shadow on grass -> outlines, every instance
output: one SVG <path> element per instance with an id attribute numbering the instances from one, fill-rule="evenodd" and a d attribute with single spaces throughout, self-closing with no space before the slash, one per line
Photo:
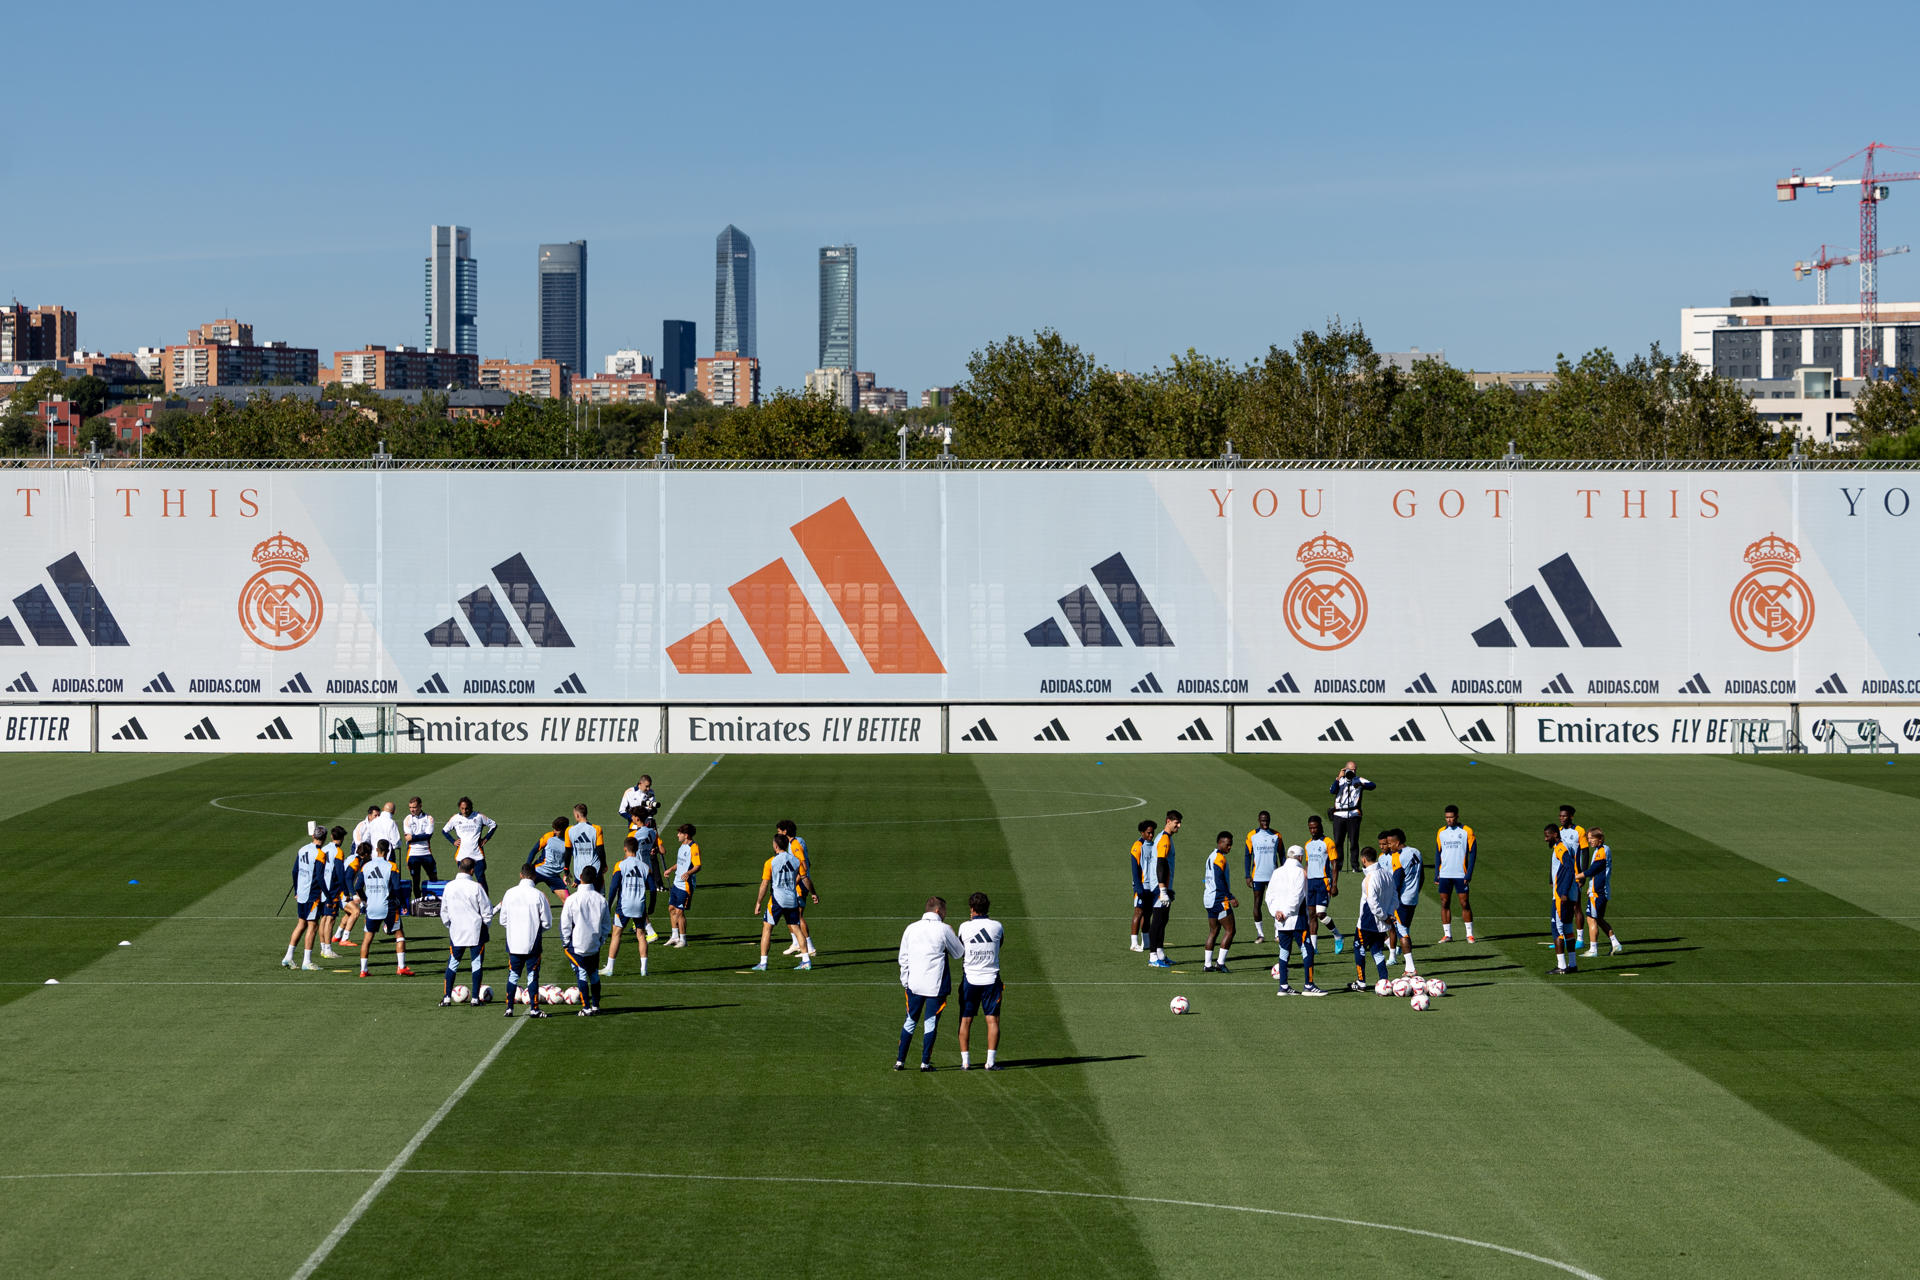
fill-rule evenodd
<path id="1" fill-rule="evenodd" d="M 633 1014 L 648 1014 L 701 1011 L 738 1008 L 738 1004 L 728 1003 L 716 1003 L 712 1004 L 682 1004 L 611 1007 L 603 1005 L 598 1017 L 622 1016 Z"/>
<path id="2" fill-rule="evenodd" d="M 1009 1070 L 1025 1070 L 1084 1065 L 1135 1060 L 1144 1056 L 1137 1054 L 1104 1056 L 1080 1055 L 1025 1059 L 1002 1062 L 1002 1066 Z"/>

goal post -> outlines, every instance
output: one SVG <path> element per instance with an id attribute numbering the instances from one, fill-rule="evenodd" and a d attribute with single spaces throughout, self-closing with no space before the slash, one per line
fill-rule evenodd
<path id="1" fill-rule="evenodd" d="M 1735 754 L 1754 754 L 1774 752 L 1796 752 L 1804 750 L 1793 734 L 1788 720 L 1784 718 L 1736 718 L 1731 722 L 1733 747 Z"/>
<path id="2" fill-rule="evenodd" d="M 353 754 L 377 754 L 394 752 L 396 748 L 393 707 L 388 706 L 356 704 L 352 705 L 330 705 L 323 708 L 323 746 L 331 752 Z"/>

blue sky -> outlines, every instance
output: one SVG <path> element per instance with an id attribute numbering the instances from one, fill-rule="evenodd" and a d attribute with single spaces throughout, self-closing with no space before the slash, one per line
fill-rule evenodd
<path id="1" fill-rule="evenodd" d="M 253 322 L 259 337 L 333 349 L 421 340 L 422 264 L 430 222 L 470 225 L 480 266 L 482 354 L 530 356 L 537 243 L 589 240 L 591 355 L 630 345 L 657 354 L 662 318 L 696 319 L 703 348 L 713 339 L 713 236 L 730 221 L 755 239 L 765 385 L 797 385 L 815 360 L 818 245 L 851 241 L 860 247 L 860 366 L 911 391 L 959 380 L 972 350 L 1050 325 L 1113 365 L 1146 369 L 1189 347 L 1244 362 L 1335 316 L 1362 322 L 1380 347 L 1440 349 L 1467 368 L 1532 368 L 1603 344 L 1621 352 L 1677 343 L 1678 310 L 1749 290 L 1811 302 L 1815 285 L 1792 280 L 1792 261 L 1857 239 L 1856 204 L 1843 195 L 1776 206 L 1771 184 L 1795 165 L 1814 172 L 1871 140 L 1920 144 L 1903 76 L 1865 74 L 1839 20 L 1814 48 L 1804 5 L 1262 5 L 1216 2 L 1071 6 L 986 2 L 964 6 L 691 4 L 215 6 L 27 6 L 9 18 L 11 139 L 0 158 L 0 295 L 78 309 L 83 346 L 112 349 L 180 341 L 189 327 L 226 314 Z M 1920 241 L 1920 182 L 1882 206 L 1882 243 Z M 1920 296 L 1920 255 L 1882 266 L 1882 299 Z M 1912 40 L 1912 18 L 1878 31 L 1887 48 Z M 1833 272 L 1834 300 L 1855 297 L 1853 274 Z"/>

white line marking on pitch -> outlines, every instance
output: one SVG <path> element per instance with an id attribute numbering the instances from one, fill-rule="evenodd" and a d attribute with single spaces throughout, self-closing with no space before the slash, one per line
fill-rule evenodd
<path id="1" fill-rule="evenodd" d="M 62 980 L 60 985 L 68 988 L 167 987 L 269 987 L 425 997 L 432 993 L 429 985 L 306 984 L 290 977 L 282 980 Z M 1813 980 L 1809 981 L 1737 980 L 1657 980 L 1632 984 L 1637 989 L 1664 987 L 1920 987 L 1920 980 Z M 734 989 L 768 986 L 767 978 L 757 976 L 737 983 L 730 978 L 747 971 L 733 970 L 729 976 L 704 979 L 677 979 L 650 977 L 636 981 L 616 977 L 605 984 L 608 988 L 637 994 L 651 988 Z M 1200 973 L 1185 962 L 1163 978 L 1140 980 L 1071 980 L 1026 984 L 1058 988 L 1087 987 L 1163 987 L 1173 977 Z M 1605 988 L 1604 981 L 1552 986 L 1541 979 L 1495 979 L 1473 984 L 1473 988 L 1500 987 L 1531 992 Z M 883 987 L 898 990 L 898 981 L 810 977 L 794 985 L 781 985 L 782 998 L 808 987 Z M 1251 981 L 1207 981 L 1202 989 L 1254 988 L 1271 989 L 1270 978 Z M 0 980 L 0 987 L 46 985 L 40 980 Z M 1464 976 L 1435 971 L 1424 975 L 1451 979 L 1459 986 L 1467 986 Z M 1611 970 L 1594 972 L 1593 977 L 1634 976 Z"/>
<path id="2" fill-rule="evenodd" d="M 1169 1198 L 1058 1189 L 866 1179 L 753 1175 L 678 1174 L 628 1171 L 421 1169 L 400 1170 L 391 1165 L 356 1209 L 364 1212 L 364 1204 L 397 1173 L 433 1177 L 574 1177 L 747 1184 L 796 1184 L 963 1192 L 1090 1200 L 1201 1209 L 1284 1218 L 1398 1233 L 1501 1253 L 1588 1280 L 1603 1278 L 1576 1265 L 1505 1245 L 1413 1227 L 1295 1211 Z M 194 1170 L 13 1174 L 0 1175 L 0 1181 L 53 1179 L 134 1178 L 216 1176 L 322 1176 L 374 1172 L 366 1169 L 263 1169 L 259 1170 Z M 296 1280 L 312 1273 L 351 1223 L 347 1220 L 296 1275 Z"/>

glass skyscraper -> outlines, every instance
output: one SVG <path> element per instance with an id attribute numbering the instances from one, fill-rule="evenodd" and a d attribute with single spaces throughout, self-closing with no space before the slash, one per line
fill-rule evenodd
<path id="1" fill-rule="evenodd" d="M 746 234 L 730 224 L 716 238 L 716 302 L 714 348 L 715 352 L 732 351 L 744 357 L 757 357 L 757 309 L 753 244 Z"/>
<path id="2" fill-rule="evenodd" d="M 435 225 L 430 228 L 430 251 L 425 263 L 425 349 L 477 356 L 477 260 L 471 256 L 470 231 L 465 226 Z"/>
<path id="3" fill-rule="evenodd" d="M 857 367 L 857 249 L 852 244 L 822 247 L 819 251 L 819 317 L 818 368 L 854 371 Z"/>
<path id="4" fill-rule="evenodd" d="M 697 354 L 696 322 L 679 320 L 665 320 L 663 324 L 662 351 L 658 375 L 660 383 L 668 394 L 683 394 L 694 389 Z"/>
<path id="5" fill-rule="evenodd" d="M 576 375 L 587 374 L 587 243 L 583 240 L 559 244 L 539 245 L 537 272 L 537 358 L 561 361 Z"/>

